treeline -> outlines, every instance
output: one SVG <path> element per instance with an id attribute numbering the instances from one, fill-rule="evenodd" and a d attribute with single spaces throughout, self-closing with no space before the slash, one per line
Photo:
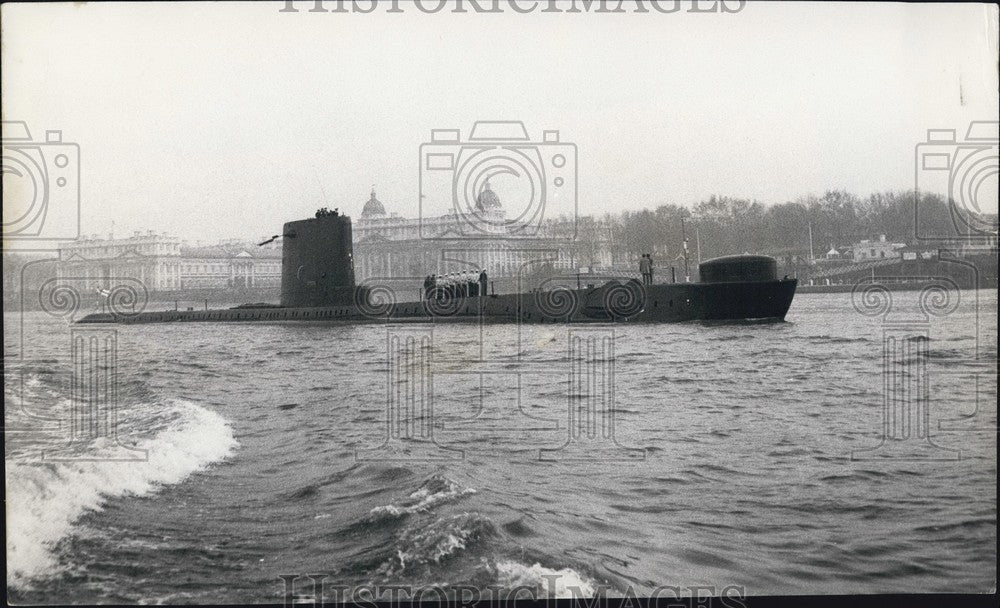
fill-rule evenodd
<path id="1" fill-rule="evenodd" d="M 917 203 L 914 191 L 874 193 L 864 199 L 846 191 L 827 191 L 822 197 L 808 196 L 792 201 L 768 206 L 753 200 L 724 196 L 713 196 L 691 209 L 671 204 L 635 211 L 580 218 L 577 228 L 580 260 L 584 264 L 596 255 L 600 244 L 610 248 L 614 265 L 627 264 L 641 253 L 650 252 L 663 263 L 683 256 L 682 219 L 684 235 L 688 239 L 689 260 L 696 261 L 699 247 L 702 259 L 740 253 L 761 253 L 778 256 L 808 255 L 811 228 L 814 255 L 822 257 L 831 246 L 842 247 L 866 238 L 877 238 L 882 234 L 894 242 L 914 242 L 916 232 L 915 222 Z M 941 237 L 957 236 L 956 224 L 947 201 L 937 194 L 920 193 L 919 205 L 921 233 Z"/>

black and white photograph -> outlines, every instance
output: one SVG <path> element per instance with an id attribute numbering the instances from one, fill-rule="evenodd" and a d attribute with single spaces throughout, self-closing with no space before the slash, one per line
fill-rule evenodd
<path id="1" fill-rule="evenodd" d="M 8 2 L 1 4 L 5 597 L 11 605 L 411 605 L 655 605 L 742 608 L 796 600 L 852 605 L 991 606 L 997 603 L 998 119 L 998 5 L 985 3 L 775 2 L 744 0 L 270 0 L 254 2 Z"/>

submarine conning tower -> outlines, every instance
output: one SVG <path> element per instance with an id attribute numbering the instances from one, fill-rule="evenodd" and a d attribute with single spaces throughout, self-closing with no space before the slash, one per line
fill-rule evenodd
<path id="1" fill-rule="evenodd" d="M 353 263 L 352 228 L 351 217 L 324 209 L 318 210 L 314 218 L 285 223 L 283 227 L 283 242 L 281 292 L 281 305 L 287 307 L 316 307 L 349 305 L 354 303 L 355 291 L 355 279 Z"/>
<path id="2" fill-rule="evenodd" d="M 744 254 L 720 257 L 704 261 L 699 266 L 699 281 L 706 283 L 757 282 L 777 281 L 777 261 L 773 257 L 761 255 L 752 255 Z"/>

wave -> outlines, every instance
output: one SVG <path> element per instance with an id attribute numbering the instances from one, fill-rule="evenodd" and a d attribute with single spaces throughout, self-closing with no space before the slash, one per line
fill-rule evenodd
<path id="1" fill-rule="evenodd" d="M 728 341 L 747 340 L 753 339 L 755 336 L 752 334 L 742 334 L 738 335 L 733 335 L 713 337 L 713 340 L 720 342 Z"/>
<path id="2" fill-rule="evenodd" d="M 479 513 L 467 512 L 449 516 L 442 516 L 431 522 L 414 523 L 406 528 L 392 546 L 393 555 L 376 570 L 386 580 L 398 580 L 402 576 L 415 577 L 419 580 L 432 580 L 446 572 L 452 575 L 462 571 L 473 580 L 492 581 L 491 587 L 511 592 L 533 590 L 529 595 L 535 598 L 565 598 L 594 596 L 597 585 L 571 568 L 556 569 L 543 566 L 538 561 L 529 566 L 514 559 L 503 535 L 490 518 Z"/>
<path id="3" fill-rule="evenodd" d="M 927 353 L 927 357 L 931 359 L 961 359 L 969 357 L 969 353 L 958 349 L 928 349 Z"/>
<path id="4" fill-rule="evenodd" d="M 962 531 L 968 529 L 976 529 L 982 527 L 987 529 L 996 527 L 996 517 L 973 517 L 960 521 L 915 527 L 914 530 L 921 532 L 939 532 Z"/>
<path id="5" fill-rule="evenodd" d="M 462 486 L 440 474 L 434 474 L 406 498 L 402 499 L 393 504 L 372 508 L 369 514 L 376 518 L 389 517 L 398 517 L 425 511 L 440 503 L 454 500 L 466 495 L 476 493 L 475 489 Z"/>
<path id="6" fill-rule="evenodd" d="M 406 497 L 384 506 L 375 507 L 369 512 L 364 529 L 369 531 L 372 520 L 407 518 L 401 528 L 395 526 L 384 528 L 391 535 L 372 555 L 357 562 L 355 570 L 373 572 L 376 581 L 417 581 L 421 583 L 457 577 L 461 579 L 490 583 L 499 589 L 524 591 L 533 589 L 532 597 L 568 598 L 593 596 L 597 587 L 593 582 L 569 567 L 560 569 L 543 566 L 550 559 L 542 554 L 534 555 L 532 561 L 525 561 L 525 548 L 508 536 L 523 537 L 535 534 L 521 521 L 499 526 L 486 515 L 473 511 L 448 514 L 434 514 L 434 509 L 440 505 L 457 501 L 477 490 L 463 486 L 439 473 L 435 473 L 423 481 L 420 486 Z"/>
<path id="7" fill-rule="evenodd" d="M 632 414 L 641 413 L 640 410 L 636 409 L 621 407 L 612 407 L 607 411 L 615 413 L 625 413 Z"/>
<path id="8" fill-rule="evenodd" d="M 558 598 L 591 597 L 595 595 L 596 587 L 594 583 L 571 568 L 565 568 L 558 570 L 542 566 L 538 563 L 528 566 L 516 561 L 500 561 L 495 565 L 498 584 L 507 589 L 515 589 L 521 587 L 527 587 L 535 590 L 538 598 Z"/>
<path id="9" fill-rule="evenodd" d="M 109 499 L 125 496 L 143 496 L 154 492 L 166 485 L 177 484 L 193 473 L 228 457 L 238 445 L 229 424 L 223 417 L 194 403 L 178 400 L 166 404 L 172 414 L 170 423 L 154 437 L 137 442 L 134 449 L 146 451 L 147 459 L 127 462 L 97 461 L 30 463 L 8 462 L 6 475 L 8 587 L 29 588 L 32 580 L 52 574 L 60 567 L 56 547 L 59 541 L 72 533 L 74 523 L 86 512 L 100 510 Z"/>
<path id="10" fill-rule="evenodd" d="M 870 338 L 866 337 L 852 337 L 825 335 L 808 336 L 808 338 L 811 342 L 818 343 L 825 343 L 840 344 L 869 342 L 874 341 Z"/>
<path id="11" fill-rule="evenodd" d="M 59 385 L 54 377 L 55 373 L 50 370 L 34 370 L 30 372 L 22 372 L 14 370 L 5 370 L 4 385 L 5 403 L 14 402 L 19 402 L 29 409 L 37 410 L 42 406 L 48 406 L 57 401 L 65 401 L 65 389 Z"/>
<path id="12" fill-rule="evenodd" d="M 448 558 L 480 541 L 497 536 L 496 528 L 490 519 L 477 513 L 464 513 L 447 517 L 442 517 L 427 525 L 415 526 L 406 530 L 400 538 L 396 547 L 395 556 L 380 568 L 381 573 L 387 576 L 393 576 L 408 571 L 412 571 L 419 566 L 441 563 Z"/>

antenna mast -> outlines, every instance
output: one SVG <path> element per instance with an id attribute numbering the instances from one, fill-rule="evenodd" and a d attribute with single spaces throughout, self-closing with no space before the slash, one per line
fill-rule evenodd
<path id="1" fill-rule="evenodd" d="M 684 256 L 685 268 L 685 278 L 686 282 L 690 282 L 689 264 L 688 251 L 688 241 L 686 235 L 685 227 L 683 218 L 681 218 L 682 238 Z"/>

